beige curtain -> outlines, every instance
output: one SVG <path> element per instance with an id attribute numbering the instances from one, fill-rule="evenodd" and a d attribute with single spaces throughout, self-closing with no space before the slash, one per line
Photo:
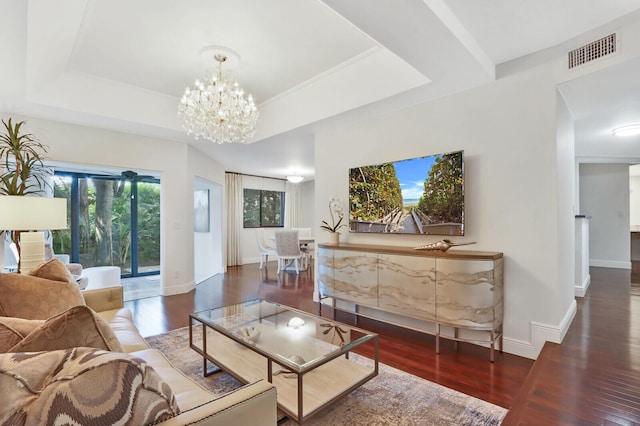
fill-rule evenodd
<path id="1" fill-rule="evenodd" d="M 285 207 L 284 224 L 285 228 L 297 228 L 301 227 L 301 183 L 292 183 L 287 180 L 285 188 Z"/>
<path id="2" fill-rule="evenodd" d="M 241 237 L 240 233 L 243 228 L 243 193 L 242 176 L 234 173 L 226 173 L 225 176 L 227 203 L 227 228 L 226 251 L 226 265 L 231 266 L 240 265 L 242 262 Z"/>

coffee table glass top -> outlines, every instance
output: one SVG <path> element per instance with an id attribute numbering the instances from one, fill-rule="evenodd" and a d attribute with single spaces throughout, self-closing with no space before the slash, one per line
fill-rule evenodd
<path id="1" fill-rule="evenodd" d="M 355 348 L 378 336 L 374 333 L 310 314 L 269 301 L 255 300 L 249 302 L 193 313 L 192 317 L 206 324 L 217 331 L 274 360 L 292 372 L 302 373 L 311 369 L 330 358 L 334 358 Z"/>

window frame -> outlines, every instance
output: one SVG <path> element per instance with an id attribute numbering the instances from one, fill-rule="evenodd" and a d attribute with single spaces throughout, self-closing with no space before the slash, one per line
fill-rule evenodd
<path id="1" fill-rule="evenodd" d="M 243 188 L 243 229 L 273 228 L 284 228 L 285 201 L 286 193 L 285 191 L 270 189 Z M 279 207 L 280 211 L 281 223 L 277 225 L 265 225 L 263 222 L 263 206 L 264 194 L 265 192 L 280 193 L 280 205 Z M 246 197 L 246 191 L 252 191 L 259 193 L 258 212 L 258 218 L 259 224 L 256 226 L 248 226 L 245 220 L 246 211 L 244 206 Z"/>
<path id="2" fill-rule="evenodd" d="M 80 263 L 80 214 L 79 191 L 79 179 L 91 179 L 95 178 L 111 180 L 123 180 L 122 176 L 102 174 L 98 173 L 66 171 L 62 169 L 60 170 L 54 170 L 54 176 L 66 177 L 71 179 L 69 199 L 70 201 L 70 224 L 71 240 L 70 261 L 76 263 Z M 121 273 L 122 278 L 145 276 L 160 275 L 161 261 L 158 270 L 140 272 L 139 267 L 139 235 L 138 231 L 139 211 L 138 183 L 143 182 L 161 185 L 160 179 L 151 177 L 142 177 L 137 179 L 126 179 L 131 185 L 130 229 L 131 237 L 130 245 L 131 257 L 130 272 Z M 160 256 L 162 260 L 162 254 L 160 251 Z M 162 236 L 162 228 L 160 230 Z"/>

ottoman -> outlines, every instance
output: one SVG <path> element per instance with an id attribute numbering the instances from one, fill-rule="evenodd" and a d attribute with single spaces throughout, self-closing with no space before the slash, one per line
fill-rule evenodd
<path id="1" fill-rule="evenodd" d="M 115 286 L 120 285 L 121 268 L 117 266 L 98 266 L 94 267 L 84 268 L 81 276 L 88 279 L 88 283 L 86 289 L 94 289 Z"/>

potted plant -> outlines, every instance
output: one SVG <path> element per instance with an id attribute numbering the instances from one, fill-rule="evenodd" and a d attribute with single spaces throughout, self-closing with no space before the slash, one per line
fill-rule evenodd
<path id="1" fill-rule="evenodd" d="M 323 220 L 320 228 L 330 233 L 330 244 L 339 244 L 339 237 L 340 233 L 338 231 L 340 228 L 346 226 L 343 222 L 344 216 L 343 208 L 340 200 L 336 198 L 332 198 L 329 204 L 329 208 L 331 219 L 331 226 L 327 221 Z"/>
<path id="2" fill-rule="evenodd" d="M 11 117 L 7 122 L 2 120 L 5 130 L 0 136 L 0 159 L 3 169 L 0 175 L 0 195 L 31 195 L 40 193 L 49 184 L 47 178 L 49 174 L 43 163 L 48 148 L 37 140 L 33 134 L 29 133 L 20 134 L 21 127 L 25 124 L 24 120 L 13 125 Z"/>
<path id="3" fill-rule="evenodd" d="M 21 127 L 25 124 L 24 120 L 13 125 L 11 117 L 7 123 L 3 119 L 4 131 L 0 136 L 0 196 L 6 195 L 11 196 L 22 196 L 40 194 L 49 183 L 48 179 L 49 173 L 43 163 L 48 148 L 37 140 L 32 133 L 21 133 Z M 19 239 L 20 230 L 11 230 L 10 239 L 15 243 L 19 254 L 20 250 Z M 4 235 L 1 235 L 0 244 L 0 249 L 4 250 Z M 0 230 L 1 234 L 6 230 Z"/>

